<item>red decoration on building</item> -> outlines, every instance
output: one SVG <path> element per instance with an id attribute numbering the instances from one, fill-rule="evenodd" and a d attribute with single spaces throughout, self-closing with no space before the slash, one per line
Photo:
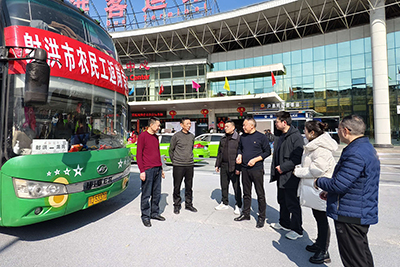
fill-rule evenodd
<path id="1" fill-rule="evenodd" d="M 201 111 L 201 115 L 202 113 L 205 119 L 208 113 L 209 113 L 208 109 L 202 109 Z"/>
<path id="2" fill-rule="evenodd" d="M 243 116 L 243 112 L 244 112 L 247 110 L 243 107 L 238 107 L 237 110 L 240 114 L 240 116 Z"/>
<path id="3" fill-rule="evenodd" d="M 170 114 L 173 120 L 174 118 L 174 116 L 178 113 L 174 110 L 172 110 L 169 112 L 169 116 Z"/>
<path id="4" fill-rule="evenodd" d="M 223 130 L 225 126 L 225 125 L 224 121 L 220 121 L 218 124 L 218 128 L 221 130 Z"/>

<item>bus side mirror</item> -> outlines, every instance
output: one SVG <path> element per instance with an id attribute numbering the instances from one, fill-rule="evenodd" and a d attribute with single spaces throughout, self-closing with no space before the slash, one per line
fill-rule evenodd
<path id="1" fill-rule="evenodd" d="M 34 56 L 35 60 L 27 64 L 26 69 L 25 83 L 24 100 L 25 103 L 29 103 L 33 102 L 38 103 L 47 103 L 48 94 L 49 86 L 50 72 L 50 68 L 46 61 L 47 59 L 47 52 L 43 49 L 36 49 Z"/>

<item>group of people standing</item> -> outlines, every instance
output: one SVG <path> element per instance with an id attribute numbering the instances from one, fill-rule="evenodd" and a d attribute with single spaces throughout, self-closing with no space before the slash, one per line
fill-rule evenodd
<path id="1" fill-rule="evenodd" d="M 310 207 L 317 224 L 317 238 L 315 243 L 306 246 L 306 250 L 315 254 L 309 258 L 310 263 L 321 264 L 331 261 L 328 251 L 330 237 L 329 216 L 334 220 L 340 255 L 344 266 L 373 266 L 373 259 L 369 248 L 367 236 L 369 225 L 378 223 L 378 190 L 380 170 L 380 163 L 376 151 L 364 135 L 365 125 L 361 117 L 354 115 L 346 116 L 339 124 L 338 133 L 341 141 L 346 144 L 337 165 L 332 153 L 339 147 L 326 131 L 326 124 L 316 120 L 306 122 L 304 131 L 306 142 L 297 128 L 293 126 L 290 114 L 282 110 L 276 114 L 276 128 L 280 134 L 275 139 L 272 158 L 270 182 L 277 182 L 277 198 L 279 206 L 279 222 L 269 224 L 273 229 L 287 231 L 286 238 L 293 240 L 303 237 L 301 206 Z M 220 176 L 222 197 L 221 202 L 215 209 L 220 210 L 229 209 L 228 193 L 230 181 L 233 186 L 235 197 L 234 213 L 239 216 L 233 219 L 238 222 L 250 219 L 252 183 L 254 185 L 258 202 L 258 215 L 256 228 L 264 227 L 266 216 L 266 200 L 264 186 L 264 159 L 271 155 L 271 146 L 267 136 L 257 131 L 255 118 L 247 117 L 243 123 L 243 134 L 239 135 L 235 129 L 235 123 L 229 120 L 225 122 L 225 135 L 221 138 L 215 167 Z M 149 127 L 146 134 L 139 135 L 137 157 L 142 183 L 141 207 L 143 224 L 148 227 L 152 225 L 149 219 L 166 220 L 159 213 L 159 205 L 161 190 L 161 179 L 164 175 L 161 163 L 157 135 L 160 125 L 159 118 L 150 118 Z M 194 171 L 193 155 L 194 135 L 190 133 L 190 118 L 181 118 L 181 130 L 171 138 L 169 153 L 173 166 L 173 191 L 174 213 L 179 215 L 181 207 L 180 189 L 183 179 L 185 180 L 185 208 L 190 211 L 197 212 L 193 204 L 193 192 L 192 188 Z M 239 174 L 242 173 L 243 201 Z"/>

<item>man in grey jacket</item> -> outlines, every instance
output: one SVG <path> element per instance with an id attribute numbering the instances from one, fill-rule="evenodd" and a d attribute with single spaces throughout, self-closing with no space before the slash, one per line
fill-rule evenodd
<path id="1" fill-rule="evenodd" d="M 183 117 L 180 123 L 182 130 L 174 134 L 170 141 L 169 154 L 173 167 L 173 177 L 174 189 L 173 193 L 174 211 L 175 214 L 180 214 L 181 202 L 180 189 L 184 177 L 185 179 L 185 209 L 193 212 L 197 212 L 197 210 L 193 205 L 193 193 L 192 188 L 194 172 L 194 161 L 193 157 L 194 135 L 189 132 L 191 126 L 191 122 L 189 118 Z"/>

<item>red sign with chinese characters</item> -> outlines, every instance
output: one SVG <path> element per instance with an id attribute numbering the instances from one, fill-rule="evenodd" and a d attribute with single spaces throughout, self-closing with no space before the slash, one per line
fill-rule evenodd
<path id="1" fill-rule="evenodd" d="M 147 112 L 143 113 L 132 113 L 132 117 L 134 118 L 143 117 L 164 117 L 166 116 L 165 112 Z"/>
<path id="2" fill-rule="evenodd" d="M 52 60 L 47 61 L 51 69 L 50 76 L 60 77 L 79 81 L 91 84 L 115 91 L 122 94 L 128 95 L 127 77 L 124 72 L 122 67 L 116 60 L 109 56 L 90 46 L 68 37 L 51 32 L 35 28 L 24 26 L 11 26 L 4 29 L 5 41 L 6 46 L 17 46 L 37 48 L 41 48 L 47 50 L 47 57 Z M 19 60 L 17 61 L 10 61 L 9 74 L 18 74 L 25 73 L 27 60 Z M 14 52 L 21 52 L 14 57 L 25 57 L 31 50 L 14 49 Z"/>

